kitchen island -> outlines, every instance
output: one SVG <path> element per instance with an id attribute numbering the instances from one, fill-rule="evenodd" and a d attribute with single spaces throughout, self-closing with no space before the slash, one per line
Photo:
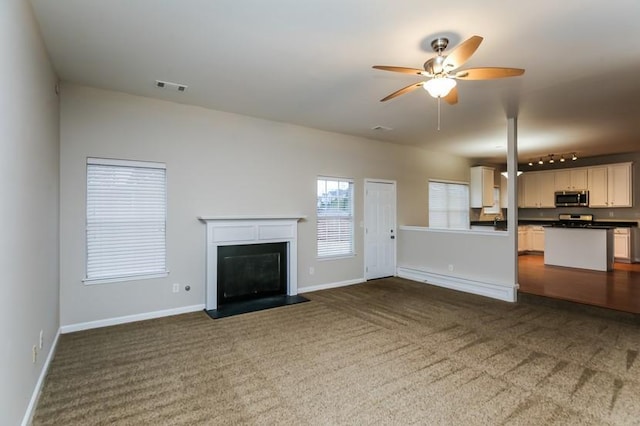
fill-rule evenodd
<path id="1" fill-rule="evenodd" d="M 614 246 L 613 227 L 599 226 L 589 227 L 545 227 L 544 264 L 549 265 L 604 271 L 612 271 L 614 261 Z"/>

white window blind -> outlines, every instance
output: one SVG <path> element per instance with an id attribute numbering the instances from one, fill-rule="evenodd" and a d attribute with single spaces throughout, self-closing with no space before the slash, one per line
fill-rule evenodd
<path id="1" fill-rule="evenodd" d="M 87 163 L 87 202 L 86 235 L 87 250 L 86 281 L 132 279 L 166 275 L 166 173 L 165 164 L 156 163 L 88 158 Z"/>
<path id="2" fill-rule="evenodd" d="M 465 229 L 469 229 L 469 188 L 467 184 L 452 183 L 435 181 L 429 181 L 429 227 L 436 228 Z"/>
<path id="3" fill-rule="evenodd" d="M 317 181 L 317 257 L 325 257 L 353 255 L 354 249 L 353 204 L 353 180 L 343 179 L 319 177 Z"/>

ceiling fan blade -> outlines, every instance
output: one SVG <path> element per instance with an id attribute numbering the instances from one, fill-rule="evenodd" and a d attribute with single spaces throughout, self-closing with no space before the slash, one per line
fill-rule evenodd
<path id="1" fill-rule="evenodd" d="M 449 94 L 442 98 L 448 103 L 448 104 L 453 105 L 458 103 L 458 94 L 457 87 L 453 87 L 449 93 Z"/>
<path id="2" fill-rule="evenodd" d="M 443 63 L 443 69 L 446 71 L 451 71 L 463 65 L 473 54 L 477 49 L 483 40 L 483 38 L 479 36 L 473 36 L 468 39 L 455 48 L 445 59 Z"/>
<path id="3" fill-rule="evenodd" d="M 382 70 L 404 73 L 406 74 L 421 75 L 425 71 L 419 69 L 402 67 L 390 66 L 376 65 L 371 68 Z"/>
<path id="4" fill-rule="evenodd" d="M 391 99 L 401 95 L 412 91 L 422 86 L 423 86 L 424 82 L 420 82 L 418 83 L 412 84 L 392 93 L 379 101 L 383 102 Z"/>
<path id="5" fill-rule="evenodd" d="M 455 78 L 465 80 L 482 80 L 502 78 L 518 76 L 524 74 L 525 70 L 516 68 L 487 67 L 486 67 L 482 68 L 472 68 L 460 71 L 455 74 Z"/>

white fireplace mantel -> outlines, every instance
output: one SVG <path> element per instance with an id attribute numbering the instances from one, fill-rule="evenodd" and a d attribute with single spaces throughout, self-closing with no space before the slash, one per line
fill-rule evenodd
<path id="1" fill-rule="evenodd" d="M 217 268 L 218 246 L 287 242 L 287 267 L 288 271 L 287 284 L 287 295 L 292 296 L 297 295 L 297 222 L 307 217 L 302 215 L 266 215 L 258 216 L 199 216 L 198 219 L 206 223 L 206 310 L 218 309 L 217 293 Z"/>
<path id="2" fill-rule="evenodd" d="M 227 216 L 199 216 L 198 219 L 204 222 L 213 221 L 227 221 L 225 220 L 233 221 L 262 220 L 294 220 L 298 221 L 301 220 L 306 219 L 307 215 L 231 215 Z"/>

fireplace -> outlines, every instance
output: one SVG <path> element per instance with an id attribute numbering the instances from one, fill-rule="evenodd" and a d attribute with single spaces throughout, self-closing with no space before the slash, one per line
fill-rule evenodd
<path id="1" fill-rule="evenodd" d="M 288 277 L 287 270 L 287 242 L 223 246 L 218 246 L 217 257 L 217 277 L 218 305 L 233 302 L 286 294 Z"/>
<path id="2" fill-rule="evenodd" d="M 234 301 L 251 299 L 261 292 L 265 295 L 278 294 L 289 296 L 297 296 L 297 222 L 305 216 L 241 216 L 219 217 L 201 216 L 200 220 L 206 223 L 207 230 L 206 239 L 206 272 L 205 305 L 207 311 L 217 310 L 220 306 Z M 229 287 L 225 281 L 228 276 L 232 277 L 235 287 Z M 279 268 L 276 275 L 274 265 L 277 263 Z"/>

